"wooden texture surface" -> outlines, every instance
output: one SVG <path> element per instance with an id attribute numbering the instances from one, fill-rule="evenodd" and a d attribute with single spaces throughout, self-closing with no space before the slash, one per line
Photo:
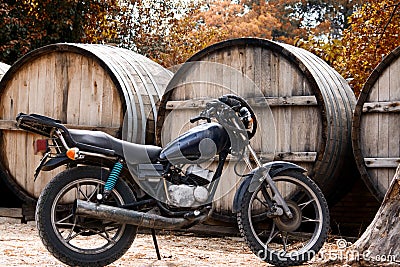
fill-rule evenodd
<path id="1" fill-rule="evenodd" d="M 364 180 L 371 191 L 381 201 L 388 188 L 390 182 L 400 161 L 400 46 L 387 56 L 376 68 L 370 76 L 366 83 L 358 100 L 353 120 L 352 138 L 355 156 L 357 161 L 357 165 Z"/>
<path id="2" fill-rule="evenodd" d="M 302 49 L 261 39 L 243 38 L 223 42 L 209 47 L 195 55 L 175 73 L 162 100 L 158 118 L 157 139 L 159 143 L 164 145 L 179 134 L 193 126 L 188 122 L 190 118 L 198 114 L 209 100 L 227 93 L 237 94 L 245 98 L 255 110 L 260 125 L 256 135 L 251 141 L 254 148 L 262 157 L 263 162 L 274 160 L 285 160 L 292 161 L 308 169 L 310 175 L 323 189 L 329 196 L 341 184 L 339 172 L 343 169 L 344 163 L 351 155 L 350 141 L 351 117 L 355 102 L 355 97 L 346 82 L 332 69 L 320 59 Z M 222 214 L 230 213 L 234 194 L 241 179 L 235 174 L 232 160 L 227 167 L 217 192 L 219 199 L 216 203 L 216 212 Z M 214 162 L 210 167 L 216 167 Z"/>
<path id="3" fill-rule="evenodd" d="M 43 172 L 35 183 L 33 179 L 33 173 L 42 156 L 33 154 L 33 142 L 41 136 L 17 130 L 11 123 L 20 112 L 29 113 L 37 113 L 59 119 L 64 123 L 74 128 L 103 130 L 109 133 L 137 143 L 144 143 L 149 140 L 154 140 L 155 118 L 157 114 L 157 104 L 172 74 L 159 65 L 146 58 L 131 51 L 110 46 L 73 44 L 57 44 L 41 48 L 28 54 L 11 67 L 0 83 L 0 111 L 1 145 L 2 151 L 1 160 L 6 178 L 11 184 L 14 180 L 18 188 L 28 198 L 37 198 L 44 186 L 60 169 L 49 172 Z M 128 118 L 122 130 L 124 115 Z"/>

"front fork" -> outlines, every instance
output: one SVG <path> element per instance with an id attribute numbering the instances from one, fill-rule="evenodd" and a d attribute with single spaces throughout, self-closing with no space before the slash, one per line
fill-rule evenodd
<path id="1" fill-rule="evenodd" d="M 250 144 L 246 147 L 257 166 L 259 170 L 254 173 L 254 180 L 262 184 L 265 179 L 266 183 L 266 187 L 271 190 L 262 189 L 262 192 L 269 205 L 271 209 L 271 216 L 280 216 L 284 213 L 287 217 L 291 219 L 293 215 L 281 194 L 280 193 L 275 183 L 269 174 L 269 169 L 263 167 L 261 162 L 258 158 L 255 151 Z M 251 171 L 253 168 L 249 158 L 244 157 L 245 163 Z M 276 203 L 278 207 L 274 204 Z"/>

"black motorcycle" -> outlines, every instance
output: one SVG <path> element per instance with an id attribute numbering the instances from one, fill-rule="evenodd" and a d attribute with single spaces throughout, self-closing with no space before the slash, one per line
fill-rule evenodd
<path id="1" fill-rule="evenodd" d="M 244 177 L 234 199 L 233 211 L 237 216 L 239 230 L 252 251 L 264 261 L 279 266 L 296 265 L 309 260 L 319 251 L 326 239 L 329 225 L 329 216 L 327 203 L 321 191 L 313 181 L 305 174 L 306 170 L 294 164 L 280 161 L 262 164 L 248 141 L 256 134 L 257 120 L 253 110 L 245 100 L 235 95 L 225 95 L 216 100 L 209 101 L 198 117 L 192 118 L 190 122 L 205 121 L 178 137 L 163 148 L 155 146 L 136 144 L 120 140 L 100 131 L 92 131 L 68 129 L 57 120 L 36 114 L 18 114 L 17 127 L 45 136 L 47 148 L 35 174 L 35 180 L 40 171 L 49 171 L 61 166 L 67 167 L 47 184 L 37 201 L 36 220 L 40 237 L 46 248 L 59 260 L 69 265 L 90 266 L 107 265 L 121 257 L 131 246 L 139 227 L 151 228 L 158 258 L 160 258 L 154 229 L 172 230 L 189 228 L 206 220 L 212 213 L 212 202 L 229 153 L 237 159 L 228 162 L 244 162 L 251 171 L 244 175 L 235 169 L 235 173 Z M 211 160 L 219 161 L 214 171 L 200 165 Z"/>

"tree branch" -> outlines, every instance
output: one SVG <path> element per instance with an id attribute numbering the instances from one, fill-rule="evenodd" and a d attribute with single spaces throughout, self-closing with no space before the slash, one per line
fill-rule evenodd
<path id="1" fill-rule="evenodd" d="M 375 50 L 375 57 L 376 59 L 376 55 L 379 44 L 381 41 L 386 31 L 388 26 L 392 20 L 394 16 L 396 13 L 397 8 L 400 6 L 400 1 L 399 3 L 392 5 L 385 6 L 385 8 L 392 7 L 394 7 L 393 11 L 392 11 L 390 16 L 387 22 L 384 27 L 382 33 L 381 31 L 380 36 L 376 43 Z"/>

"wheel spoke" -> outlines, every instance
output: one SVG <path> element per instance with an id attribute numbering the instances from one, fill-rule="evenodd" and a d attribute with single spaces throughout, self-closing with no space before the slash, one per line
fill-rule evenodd
<path id="1" fill-rule="evenodd" d="M 57 224 L 64 225 L 68 225 L 66 224 L 70 225 L 74 225 L 71 223 L 65 223 L 63 222 L 71 218 L 72 216 L 73 218 L 73 214 L 70 214 L 64 218 L 60 220 L 55 222 Z"/>
<path id="2" fill-rule="evenodd" d="M 257 200 L 264 206 L 268 209 L 269 209 L 269 207 L 267 203 L 263 201 L 257 196 L 254 198 Z"/>
<path id="3" fill-rule="evenodd" d="M 295 242 L 291 245 L 292 249 L 294 249 L 299 250 L 305 247 L 305 246 L 309 240 L 312 236 L 313 235 L 307 235 L 307 236 L 303 233 L 297 233 L 291 232 L 293 233 L 288 233 L 288 240 L 290 235 L 292 242 Z"/>
<path id="4" fill-rule="evenodd" d="M 86 194 L 82 191 L 81 187 L 78 183 L 78 189 L 79 191 L 86 200 L 90 200 L 89 199 Z"/>
<path id="5" fill-rule="evenodd" d="M 285 231 L 285 235 L 281 234 L 283 245 L 284 251 L 287 252 L 288 237 L 288 233 L 286 232 Z"/>
<path id="6" fill-rule="evenodd" d="M 115 226 L 110 228 L 105 227 L 105 232 L 106 230 L 110 231 L 115 230 L 119 228 L 119 226 Z"/>
<path id="7" fill-rule="evenodd" d="M 96 186 L 96 187 L 90 195 L 87 200 L 89 200 L 90 201 L 94 195 L 98 192 L 99 192 L 99 185 Z"/>
<path id="8" fill-rule="evenodd" d="M 279 232 L 278 228 L 276 232 L 274 232 L 276 227 L 275 222 L 273 225 L 268 239 L 266 243 L 265 241 L 265 244 L 268 248 L 268 244 L 279 234 Z"/>
<path id="9" fill-rule="evenodd" d="M 66 228 L 74 227 L 75 225 L 71 223 L 62 223 L 56 222 L 56 224 L 55 222 L 56 226 Z M 65 226 L 70 226 L 68 227 Z"/>
<path id="10" fill-rule="evenodd" d="M 110 237 L 109 233 L 108 233 L 106 228 L 104 228 L 104 232 L 105 236 L 104 236 L 100 233 L 98 234 L 108 241 L 112 243 L 115 243 L 115 240 L 111 238 Z M 114 230 L 113 227 L 112 229 L 108 229 L 110 230 Z"/>
<path id="11" fill-rule="evenodd" d="M 80 230 L 82 231 L 79 231 L 74 234 L 73 235 L 73 231 L 71 231 L 67 238 L 64 240 L 68 243 L 73 239 L 78 236 L 85 231 Z"/>
<path id="12" fill-rule="evenodd" d="M 266 187 L 262 185 L 261 188 L 262 194 L 264 198 L 266 201 L 270 200 L 269 195 L 266 188 L 264 188 Z"/>
<path id="13" fill-rule="evenodd" d="M 302 222 L 314 222 L 319 223 L 322 221 L 319 219 L 311 219 L 305 216 L 302 216 Z"/>
<path id="14" fill-rule="evenodd" d="M 104 234 L 100 232 L 97 234 L 109 242 L 115 244 L 116 242 L 114 239 L 110 238 L 108 234 L 104 235 Z"/>
<path id="15" fill-rule="evenodd" d="M 77 217 L 74 218 L 74 223 L 73 223 L 69 233 L 66 239 L 67 243 L 68 242 L 73 239 L 73 238 L 77 236 L 78 235 L 73 235 L 75 226 L 76 226 L 76 223 Z"/>
<path id="16" fill-rule="evenodd" d="M 107 233 L 106 229 L 100 229 L 102 230 L 97 229 L 87 228 L 88 227 L 83 227 L 86 231 L 90 231 L 99 236 L 110 242 L 115 243 L 115 240 L 114 240 L 110 238 L 108 233 Z M 81 233 L 83 232 L 85 231 L 81 231 Z"/>
<path id="17" fill-rule="evenodd" d="M 315 201 L 315 199 L 312 199 L 303 203 L 297 205 L 303 210 L 308 204 L 309 204 Z"/>

